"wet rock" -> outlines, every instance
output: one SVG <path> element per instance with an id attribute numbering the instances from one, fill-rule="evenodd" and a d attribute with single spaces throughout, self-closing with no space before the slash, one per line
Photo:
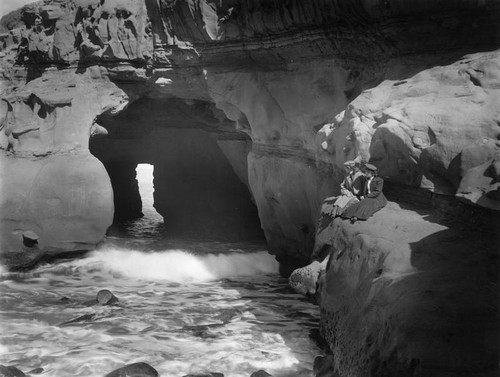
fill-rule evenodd
<path id="1" fill-rule="evenodd" d="M 130 364 L 115 370 L 105 375 L 105 377 L 159 377 L 159 374 L 153 367 L 146 363 L 142 362 Z"/>
<path id="2" fill-rule="evenodd" d="M 106 289 L 99 291 L 96 297 L 97 301 L 100 305 L 111 305 L 118 302 L 119 301 L 117 297 L 113 295 L 114 294 L 110 291 Z"/>
<path id="3" fill-rule="evenodd" d="M 297 292 L 308 297 L 312 297 L 316 294 L 317 288 L 317 281 L 321 274 L 325 272 L 328 261 L 328 258 L 325 258 L 322 262 L 316 261 L 313 262 L 307 266 L 294 270 L 289 279 L 289 283 L 292 288 Z"/>
<path id="4" fill-rule="evenodd" d="M 189 374 L 182 377 L 224 377 L 224 375 L 223 373 L 215 372 L 209 372 L 207 373 L 203 373 Z"/>
<path id="5" fill-rule="evenodd" d="M 329 355 L 325 356 L 317 356 L 314 360 L 313 368 L 313 372 L 315 377 L 339 377 L 339 374 L 335 371 L 334 364 L 335 359 L 333 355 Z"/>
<path id="6" fill-rule="evenodd" d="M 87 321 L 91 321 L 95 319 L 97 315 L 96 313 L 88 313 L 90 314 L 85 314 L 76 318 L 70 320 L 62 323 L 58 326 L 62 326 L 74 323 L 82 322 Z"/>
<path id="7" fill-rule="evenodd" d="M 28 374 L 40 374 L 44 372 L 44 369 L 40 367 L 41 368 L 36 368 L 28 372 Z"/>
<path id="8" fill-rule="evenodd" d="M 42 258 L 44 254 L 42 251 L 36 249 L 32 252 L 23 252 L 19 251 L 11 252 L 4 252 L 0 254 L 0 263 L 5 266 L 6 266 L 8 270 L 13 272 L 24 271 L 28 270 L 32 268 L 38 264 Z"/>
<path id="9" fill-rule="evenodd" d="M 26 375 L 22 371 L 17 368 L 13 366 L 8 366 L 0 365 L 0 377 L 26 377 Z"/>
<path id="10" fill-rule="evenodd" d="M 272 377 L 272 375 L 263 370 L 258 370 L 260 371 L 253 372 L 250 377 Z"/>
<path id="11" fill-rule="evenodd" d="M 73 250 L 69 251 L 63 250 L 40 250 L 37 248 L 30 248 L 23 251 L 5 252 L 0 253 L 0 263 L 7 268 L 8 271 L 15 272 L 22 272 L 31 270 L 43 262 L 51 262 L 59 259 L 79 257 L 89 252 L 86 250 Z"/>
<path id="12" fill-rule="evenodd" d="M 225 309 L 217 316 L 217 320 L 218 319 L 224 323 L 224 324 L 229 322 L 235 317 L 241 314 L 242 313 L 241 310 L 235 309 Z"/>
<path id="13" fill-rule="evenodd" d="M 309 331 L 309 337 L 316 345 L 319 348 L 325 352 L 330 352 L 328 343 L 325 340 L 321 335 L 320 331 L 318 328 L 314 328 Z"/>
<path id="14" fill-rule="evenodd" d="M 112 292 L 106 289 L 103 289 L 98 292 L 95 299 L 87 301 L 83 304 L 86 306 L 103 305 L 103 306 L 112 305 L 116 304 L 120 300 L 115 296 L 114 296 Z"/>
<path id="15" fill-rule="evenodd" d="M 218 324 L 197 325 L 185 326 L 184 325 L 183 330 L 191 332 L 193 336 L 195 336 L 204 339 L 212 339 L 217 338 L 217 335 L 210 333 L 210 329 L 213 328 L 221 327 L 225 324 L 220 324 L 216 323 Z"/>

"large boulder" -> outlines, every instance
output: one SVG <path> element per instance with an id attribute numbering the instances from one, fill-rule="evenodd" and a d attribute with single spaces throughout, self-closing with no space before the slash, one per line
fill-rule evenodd
<path id="1" fill-rule="evenodd" d="M 324 279 L 320 280 L 321 298 L 321 334 L 327 341 L 334 356 L 333 370 L 341 376 L 359 375 L 386 376 L 492 376 L 498 373 L 498 335 L 500 319 L 498 308 L 491 305 L 497 301 L 497 293 L 490 288 L 498 283 L 497 266 L 498 262 L 496 237 L 492 226 L 480 229 L 465 225 L 454 218 L 443 218 L 442 214 L 405 204 L 405 209 L 390 201 L 387 206 L 365 222 L 353 223 L 337 218 L 324 228 L 331 250 L 330 262 Z M 475 216 L 488 216 L 484 213 Z"/>
<path id="2" fill-rule="evenodd" d="M 459 197 L 488 208 L 500 210 L 500 203 L 492 197 L 488 197 L 487 193 L 496 190 L 500 184 L 497 179 L 494 166 L 500 155 L 499 129 L 500 113 L 500 51 L 466 56 L 449 65 L 430 68 L 400 80 L 386 80 L 375 87 L 363 91 L 332 123 L 321 130 L 330 151 L 353 150 L 363 158 L 377 166 L 380 175 L 396 182 Z M 346 139 L 341 137 L 347 133 L 351 136 Z"/>

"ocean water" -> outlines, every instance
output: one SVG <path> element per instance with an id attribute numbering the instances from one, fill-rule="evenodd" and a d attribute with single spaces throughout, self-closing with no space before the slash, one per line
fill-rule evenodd
<path id="1" fill-rule="evenodd" d="M 103 376 L 115 369 L 134 362 L 147 362 L 164 377 L 180 377 L 190 373 L 219 372 L 226 376 L 249 377 L 252 372 L 263 369 L 274 376 L 312 376 L 313 358 L 321 353 L 309 337 L 309 331 L 318 327 L 319 309 L 289 289 L 287 280 L 279 276 L 277 262 L 265 250 L 265 245 L 260 244 L 168 239 L 157 214 L 145 203 L 146 217 L 111 229 L 108 237 L 98 249 L 82 258 L 41 266 L 28 273 L 8 273 L 0 270 L 0 364 L 15 366 L 25 372 L 40 367 L 44 369 L 42 376 Z M 120 301 L 112 306 L 88 305 L 100 289 L 109 289 Z"/>

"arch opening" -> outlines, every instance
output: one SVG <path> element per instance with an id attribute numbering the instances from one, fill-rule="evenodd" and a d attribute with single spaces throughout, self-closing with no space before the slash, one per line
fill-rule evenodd
<path id="1" fill-rule="evenodd" d="M 106 166 L 113 188 L 115 209 L 114 224 L 134 222 L 138 224 L 147 218 L 157 226 L 161 225 L 163 238 L 182 238 L 231 242 L 236 241 L 266 243 L 255 203 L 248 185 L 247 156 L 251 146 L 251 140 L 246 134 L 230 129 L 226 120 L 221 127 L 210 115 L 208 104 L 189 104 L 176 100 L 141 99 L 119 114 L 112 117 L 99 117 L 98 122 L 109 132 L 106 137 L 90 139 L 90 151 Z M 154 186 L 145 189 L 152 197 L 146 198 L 142 192 L 142 181 L 145 175 L 153 176 Z M 200 123 L 200 119 L 206 119 L 208 123 Z M 150 164 L 147 168 L 142 164 Z"/>
<path id="2" fill-rule="evenodd" d="M 154 207 L 154 167 L 152 164 L 144 163 L 139 163 L 136 167 L 136 179 L 138 184 L 138 188 L 141 199 L 142 205 L 142 210 L 143 218 L 157 223 L 163 223 L 163 217 L 158 213 Z"/>

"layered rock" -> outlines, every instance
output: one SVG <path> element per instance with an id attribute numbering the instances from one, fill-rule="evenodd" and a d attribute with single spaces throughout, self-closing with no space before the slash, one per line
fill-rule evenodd
<path id="1" fill-rule="evenodd" d="M 231 145 L 240 145 L 238 155 L 227 154 L 241 179 L 247 184 L 241 162 L 248 151 L 248 182 L 271 250 L 283 264 L 300 265 L 308 262 L 314 239 L 316 218 L 323 197 L 335 194 L 343 162 L 359 155 L 374 162 L 385 178 L 406 184 L 452 195 L 492 208 L 498 208 L 497 156 L 498 120 L 498 53 L 481 53 L 461 58 L 466 53 L 498 46 L 496 16 L 499 10 L 496 3 L 450 5 L 421 0 L 408 7 L 397 1 L 383 3 L 366 0 L 346 5 L 341 2 L 277 3 L 262 0 L 249 4 L 237 1 L 214 2 L 198 0 L 155 3 L 151 2 L 79 1 L 56 2 L 48 1 L 24 9 L 22 17 L 26 26 L 24 31 L 12 32 L 4 40 L 6 44 L 19 42 L 15 59 L 27 69 L 23 72 L 6 64 L 3 72 L 15 79 L 26 79 L 50 91 L 60 78 L 49 72 L 55 67 L 66 72 L 74 67 L 85 77 L 94 81 L 111 80 L 123 90 L 123 103 L 144 98 L 171 99 L 176 96 L 190 103 L 213 103 L 210 113 L 200 113 L 195 127 L 246 134 L 252 143 L 241 143 L 242 136 L 217 137 L 228 151 L 228 140 L 237 140 Z M 41 153 L 51 141 L 31 145 L 32 123 L 51 123 L 52 115 L 40 120 L 44 113 L 34 96 L 31 100 L 18 88 L 14 95 L 24 95 L 25 105 L 8 108 L 8 117 L 17 121 L 15 135 L 27 131 L 20 146 L 13 139 L 3 145 L 16 153 Z M 62 134 L 70 127 L 56 127 L 62 138 L 54 142 L 53 149 L 75 141 L 85 150 L 87 129 L 100 130 L 95 123 L 108 109 L 104 106 L 80 107 L 59 105 L 80 124 L 69 139 Z M 84 89 L 92 104 L 103 92 L 98 86 Z M 12 55 L 15 51 L 7 45 L 4 52 Z M 132 137 L 143 135 L 142 126 Z M 58 98 L 55 102 L 63 104 L 68 99 Z"/>

